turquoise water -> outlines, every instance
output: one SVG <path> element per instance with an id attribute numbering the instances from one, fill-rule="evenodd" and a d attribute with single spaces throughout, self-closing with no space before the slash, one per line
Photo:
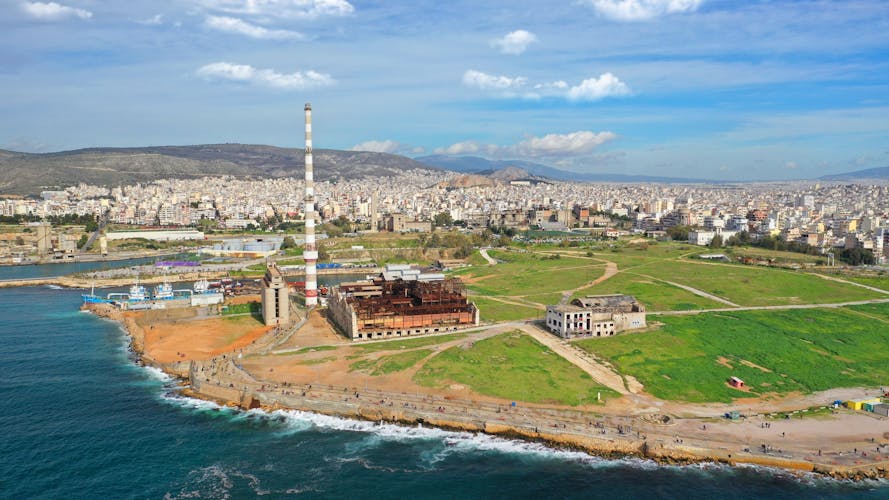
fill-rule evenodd
<path id="1" fill-rule="evenodd" d="M 127 339 L 117 325 L 78 311 L 80 292 L 40 288 L 0 289 L 0 457 L 0 498 L 285 498 L 290 497 L 325 498 L 755 498 L 835 497 L 886 498 L 889 494 L 887 483 L 849 483 L 758 468 L 732 468 L 720 466 L 665 467 L 641 460 L 607 460 L 573 452 L 551 450 L 539 445 L 462 433 L 378 425 L 293 412 L 238 412 L 174 395 L 172 382 L 157 372 L 136 366 L 127 351 Z"/>
<path id="2" fill-rule="evenodd" d="M 39 278 L 46 278 L 97 270 L 101 270 L 139 265 L 152 263 L 159 259 L 154 257 L 142 258 L 109 261 L 80 262 L 34 265 L 0 266 L 0 280 L 5 280 Z"/>

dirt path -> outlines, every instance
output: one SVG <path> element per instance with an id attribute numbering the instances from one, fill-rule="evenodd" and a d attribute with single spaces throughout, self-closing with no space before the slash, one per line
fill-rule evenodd
<path id="1" fill-rule="evenodd" d="M 889 291 L 875 287 L 851 281 L 831 276 L 829 276 L 817 273 L 806 273 L 809 274 L 814 275 L 826 280 L 852 285 L 860 287 L 876 292 L 883 294 L 889 294 Z"/>
<path id="2" fill-rule="evenodd" d="M 489 265 L 496 265 L 497 261 L 488 255 L 487 250 L 486 248 L 483 248 L 479 250 L 480 255 L 487 261 Z"/>
<path id="3" fill-rule="evenodd" d="M 699 296 L 740 309 L 741 306 L 725 299 L 717 296 L 689 286 L 665 280 L 660 279 L 647 275 L 637 274 L 640 276 L 654 281 L 658 281 L 669 284 Z"/>
<path id="4" fill-rule="evenodd" d="M 811 309 L 820 308 L 837 308 L 858 305 L 889 303 L 889 299 L 868 299 L 870 300 L 855 301 L 838 303 L 806 304 L 795 304 L 768 306 L 742 306 L 730 308 L 722 308 L 695 310 L 679 311 L 660 311 L 648 312 L 649 315 L 662 315 L 666 316 L 675 315 L 692 315 L 704 313 L 763 310 Z"/>
<path id="5" fill-rule="evenodd" d="M 590 375 L 594 380 L 623 395 L 636 394 L 642 391 L 643 387 L 638 381 L 631 377 L 626 377 L 627 383 L 625 387 L 624 378 L 591 355 L 570 343 L 548 332 L 533 324 L 524 324 L 518 328 L 528 334 L 560 356 Z"/>

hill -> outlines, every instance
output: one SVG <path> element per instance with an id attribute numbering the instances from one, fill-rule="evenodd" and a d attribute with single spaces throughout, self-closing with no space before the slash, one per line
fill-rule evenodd
<path id="1" fill-rule="evenodd" d="M 877 168 L 867 169 L 844 173 L 823 176 L 818 179 L 822 180 L 828 180 L 837 181 L 861 179 L 874 179 L 889 180 L 889 167 L 881 167 Z"/>
<path id="2" fill-rule="evenodd" d="M 108 186 L 146 182 L 164 178 L 195 178 L 226 175 L 248 178 L 285 177 L 302 177 L 304 173 L 304 149 L 256 145 L 232 144 L 119 148 L 93 148 L 42 154 L 21 153 L 0 150 L 0 194 L 36 194 L 43 190 L 62 188 L 80 183 Z M 406 157 L 383 153 L 314 149 L 315 179 L 322 180 L 340 178 L 389 177 L 410 169 L 438 170 Z"/>
<path id="3" fill-rule="evenodd" d="M 517 160 L 491 160 L 479 157 L 471 156 L 432 155 L 414 158 L 418 161 L 434 167 L 465 173 L 480 173 L 501 170 L 507 168 L 517 168 L 527 171 L 530 175 L 550 179 L 565 181 L 596 182 L 619 182 L 634 183 L 641 182 L 664 183 L 719 183 L 720 181 L 702 179 L 608 173 L 584 173 L 562 170 L 539 163 Z"/>

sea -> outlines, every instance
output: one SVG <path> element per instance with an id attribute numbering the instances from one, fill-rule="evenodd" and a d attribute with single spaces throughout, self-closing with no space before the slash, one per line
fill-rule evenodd
<path id="1" fill-rule="evenodd" d="M 48 498 L 145 498 L 150 499 L 241 498 L 537 498 L 889 498 L 889 483 L 873 481 L 856 483 L 759 467 L 732 467 L 720 465 L 665 466 L 637 458 L 605 459 L 583 453 L 549 448 L 539 444 L 475 434 L 349 420 L 293 411 L 239 411 L 178 395 L 176 382 L 155 369 L 138 367 L 128 347 L 128 338 L 117 324 L 79 311 L 81 291 L 42 286 L 0 289 L 0 498 L 19 499 Z M 53 270 L 31 270 L 51 275 Z"/>

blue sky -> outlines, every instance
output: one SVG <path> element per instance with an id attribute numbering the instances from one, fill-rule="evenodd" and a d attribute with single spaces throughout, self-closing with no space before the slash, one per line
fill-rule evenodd
<path id="1" fill-rule="evenodd" d="M 302 147 L 302 103 L 313 102 L 316 147 L 375 150 L 410 155 L 445 153 L 536 161 L 579 172 L 610 172 L 719 179 L 793 179 L 889 165 L 889 3 L 885 0 L 812 1 L 642 0 L 461 1 L 257 0 L 61 0 L 50 2 L 0 0 L 0 148 L 39 152 L 98 146 L 133 146 L 235 142 Z"/>

